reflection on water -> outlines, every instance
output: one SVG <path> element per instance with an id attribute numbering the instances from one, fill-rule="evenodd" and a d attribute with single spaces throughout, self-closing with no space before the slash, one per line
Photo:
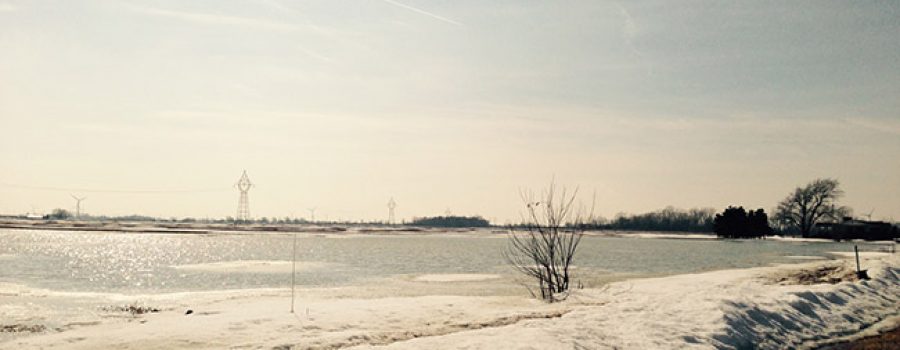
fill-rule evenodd
<path id="1" fill-rule="evenodd" d="M 289 279 L 292 236 L 280 234 L 227 235 L 139 234 L 0 230 L 0 282 L 10 282 L 54 290 L 95 292 L 148 293 L 270 287 L 284 287 Z M 512 275 L 501 255 L 507 240 L 502 234 L 472 233 L 471 235 L 357 236 L 334 238 L 310 234 L 300 234 L 297 239 L 298 255 L 297 284 L 308 287 L 353 285 L 370 279 L 403 275 L 464 273 Z M 853 246 L 846 243 L 821 243 L 658 239 L 585 237 L 575 263 L 582 277 L 600 278 L 612 274 L 645 275 L 666 275 L 726 268 L 752 267 L 782 262 L 797 262 L 796 256 L 820 256 L 830 251 L 846 251 Z M 215 268 L 189 268 L 208 265 Z"/>

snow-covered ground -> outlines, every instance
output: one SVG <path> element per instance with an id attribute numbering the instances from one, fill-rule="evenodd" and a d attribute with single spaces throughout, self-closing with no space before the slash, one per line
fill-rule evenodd
<path id="1" fill-rule="evenodd" d="M 414 281 L 425 282 L 456 282 L 479 281 L 498 279 L 502 277 L 500 275 L 490 274 L 427 274 L 425 275 L 421 275 L 415 278 Z"/>
<path id="2" fill-rule="evenodd" d="M 214 272 L 245 273 L 290 273 L 293 269 L 297 271 L 318 270 L 329 268 L 335 265 L 322 262 L 314 262 L 298 261 L 293 263 L 289 261 L 249 260 L 242 260 L 240 261 L 230 261 L 210 263 L 190 264 L 171 266 L 176 269 L 191 271 Z"/>
<path id="3" fill-rule="evenodd" d="M 300 291 L 294 313 L 289 313 L 290 297 L 289 290 L 265 290 L 168 294 L 140 297 L 141 302 L 162 309 L 159 313 L 123 317 L 90 325 L 20 337 L 0 343 L 0 349 L 58 348 L 63 349 L 258 349 L 326 349 L 383 347 L 401 349 L 663 349 L 671 348 L 724 349 L 756 348 L 769 349 L 814 347 L 831 339 L 865 333 L 894 321 L 900 314 L 900 270 L 897 255 L 867 255 L 861 261 L 873 279 L 866 281 L 845 281 L 835 284 L 797 285 L 793 277 L 819 271 L 845 274 L 856 267 L 851 260 L 827 260 L 752 269 L 732 270 L 615 282 L 602 289 L 578 289 L 566 302 L 547 304 L 525 297 L 456 296 L 434 295 L 407 297 L 366 297 L 365 289 L 340 296 L 325 289 Z M 488 276 L 427 276 L 418 279 L 423 286 L 439 283 L 478 283 Z"/>

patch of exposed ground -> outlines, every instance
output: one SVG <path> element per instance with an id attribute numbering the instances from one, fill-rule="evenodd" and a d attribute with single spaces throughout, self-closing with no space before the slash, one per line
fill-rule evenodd
<path id="1" fill-rule="evenodd" d="M 109 312 L 124 312 L 129 313 L 133 315 L 139 315 L 151 313 L 156 313 L 160 312 L 160 309 L 153 307 L 135 304 L 128 304 L 130 305 L 118 306 L 105 307 L 101 309 Z"/>
<path id="2" fill-rule="evenodd" d="M 804 285 L 827 284 L 835 284 L 847 281 L 854 282 L 859 280 L 856 273 L 855 269 L 850 267 L 845 264 L 831 264 L 815 267 L 807 267 L 782 271 L 768 278 L 769 284 L 786 285 Z"/>
<path id="3" fill-rule="evenodd" d="M 864 338 L 854 341 L 827 346 L 819 349 L 822 350 L 893 350 L 900 349 L 900 328 L 896 328 L 890 331 L 882 333 L 878 335 Z"/>
<path id="4" fill-rule="evenodd" d="M 19 324 L 13 324 L 9 325 L 0 325 L 0 333 L 37 333 L 44 332 L 47 328 L 43 325 L 37 324 L 33 325 Z"/>

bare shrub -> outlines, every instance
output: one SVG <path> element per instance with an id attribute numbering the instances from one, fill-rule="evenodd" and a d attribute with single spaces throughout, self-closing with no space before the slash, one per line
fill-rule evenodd
<path id="1" fill-rule="evenodd" d="M 509 227 L 507 248 L 504 252 L 504 257 L 513 268 L 525 275 L 537 281 L 541 299 L 550 302 L 566 299 L 570 287 L 572 264 L 584 232 L 584 210 L 575 211 L 574 205 L 578 189 L 569 194 L 564 187 L 557 192 L 556 186 L 552 183 L 538 198 L 531 192 L 524 192 L 520 195 L 526 206 L 522 224 Z"/>

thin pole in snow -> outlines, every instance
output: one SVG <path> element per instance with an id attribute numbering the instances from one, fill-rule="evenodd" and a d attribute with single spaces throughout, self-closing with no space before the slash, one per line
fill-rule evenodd
<path id="1" fill-rule="evenodd" d="M 856 260 L 857 273 L 859 276 L 861 272 L 860 267 L 859 256 L 858 249 L 857 245 L 854 245 L 855 256 Z"/>
<path id="2" fill-rule="evenodd" d="M 296 231 L 293 236 L 292 262 L 292 275 L 291 282 L 292 286 L 291 290 L 292 294 L 291 303 L 291 308 L 290 312 L 294 314 L 295 294 L 295 281 L 296 259 L 296 246 L 297 236 Z"/>

